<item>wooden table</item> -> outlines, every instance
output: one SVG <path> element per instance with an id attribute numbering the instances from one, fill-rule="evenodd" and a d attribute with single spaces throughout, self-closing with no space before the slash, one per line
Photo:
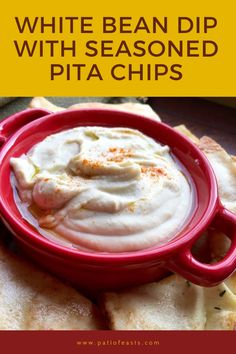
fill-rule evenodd
<path id="1" fill-rule="evenodd" d="M 181 124 L 185 124 L 191 131 L 199 137 L 206 135 L 210 136 L 225 148 L 231 154 L 236 155 L 236 109 L 213 103 L 203 99 L 197 98 L 149 98 L 148 102 L 159 115 L 164 122 L 173 126 Z"/>

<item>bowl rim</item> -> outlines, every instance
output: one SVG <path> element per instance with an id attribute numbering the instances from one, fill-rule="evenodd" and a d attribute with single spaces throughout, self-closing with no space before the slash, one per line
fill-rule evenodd
<path id="1" fill-rule="evenodd" d="M 25 243 L 27 243 L 46 252 L 65 258 L 79 260 L 86 263 L 107 264 L 115 265 L 123 263 L 127 264 L 140 263 L 149 260 L 157 260 L 159 257 L 163 259 L 169 257 L 178 250 L 188 246 L 193 243 L 211 222 L 219 209 L 220 205 L 218 194 L 218 190 L 216 178 L 213 170 L 207 158 L 198 147 L 194 145 L 190 139 L 168 125 L 164 123 L 137 113 L 122 111 L 115 111 L 109 108 L 83 108 L 50 113 L 29 123 L 19 129 L 5 142 L 0 151 L 0 166 L 8 151 L 14 144 L 16 140 L 20 137 L 22 133 L 39 123 L 46 122 L 51 119 L 57 117 L 58 119 L 62 116 L 71 114 L 71 112 L 81 114 L 85 112 L 93 114 L 104 112 L 112 114 L 123 115 L 128 118 L 135 118 L 141 120 L 146 124 L 154 123 L 158 126 L 164 126 L 166 130 L 173 134 L 199 156 L 207 174 L 209 189 L 209 202 L 205 213 L 201 218 L 200 222 L 191 229 L 185 232 L 178 238 L 178 234 L 171 240 L 164 244 L 155 248 L 149 248 L 131 252 L 109 253 L 105 253 L 93 251 L 84 251 L 61 245 L 42 236 L 37 230 L 29 229 L 22 223 L 20 219 L 14 216 L 4 202 L 4 191 L 0 191 L 0 214 L 2 214 L 4 223 L 14 231 L 15 236 Z M 132 129 L 132 119 L 130 124 Z M 188 171 L 191 176 L 191 171 Z"/>

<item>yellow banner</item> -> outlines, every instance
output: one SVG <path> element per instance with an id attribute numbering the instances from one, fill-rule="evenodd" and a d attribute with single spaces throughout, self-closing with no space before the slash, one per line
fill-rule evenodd
<path id="1" fill-rule="evenodd" d="M 155 0 L 148 0 L 144 2 L 130 0 L 108 1 L 109 0 L 89 1 L 68 0 L 64 2 L 43 0 L 36 2 L 25 0 L 18 1 L 14 0 L 4 5 L 0 13 L 0 53 L 1 57 L 0 74 L 1 79 L 0 96 L 75 96 L 236 96 L 236 51 L 235 38 L 236 32 L 235 1 L 220 2 L 209 0 L 199 0 L 195 3 L 185 0 L 160 2 Z"/>

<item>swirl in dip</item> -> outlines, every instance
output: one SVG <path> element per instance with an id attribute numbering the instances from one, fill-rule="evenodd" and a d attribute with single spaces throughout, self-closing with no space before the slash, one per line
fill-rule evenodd
<path id="1" fill-rule="evenodd" d="M 118 252 L 133 251 L 161 245 L 173 238 L 183 225 L 190 212 L 192 203 L 192 195 L 190 186 L 180 167 L 172 157 L 168 146 L 164 146 L 136 130 L 125 128 L 85 127 L 79 127 L 49 136 L 31 149 L 27 154 L 10 160 L 16 179 L 16 185 L 21 201 L 25 204 L 35 217 L 39 227 L 50 231 L 59 240 L 64 240 L 67 244 L 85 250 L 104 252 Z"/>

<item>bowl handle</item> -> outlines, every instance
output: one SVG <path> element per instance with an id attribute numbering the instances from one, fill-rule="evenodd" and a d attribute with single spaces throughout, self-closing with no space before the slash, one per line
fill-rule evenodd
<path id="1" fill-rule="evenodd" d="M 220 261 L 216 263 L 212 264 L 205 264 L 198 261 L 193 255 L 191 251 L 192 243 L 188 245 L 188 247 L 180 251 L 174 259 L 168 265 L 169 269 L 180 274 L 187 279 L 192 282 L 199 285 L 209 286 L 213 286 L 218 284 L 224 280 L 233 273 L 236 268 L 236 215 L 222 207 L 221 206 L 213 221 L 211 226 L 227 235 L 231 240 L 231 244 L 230 248 L 224 258 Z"/>
<path id="2" fill-rule="evenodd" d="M 51 113 L 53 113 L 45 109 L 26 109 L 26 110 L 19 112 L 8 117 L 0 121 L 0 147 L 19 129 L 23 126 L 32 121 L 38 118 L 42 117 Z"/>

